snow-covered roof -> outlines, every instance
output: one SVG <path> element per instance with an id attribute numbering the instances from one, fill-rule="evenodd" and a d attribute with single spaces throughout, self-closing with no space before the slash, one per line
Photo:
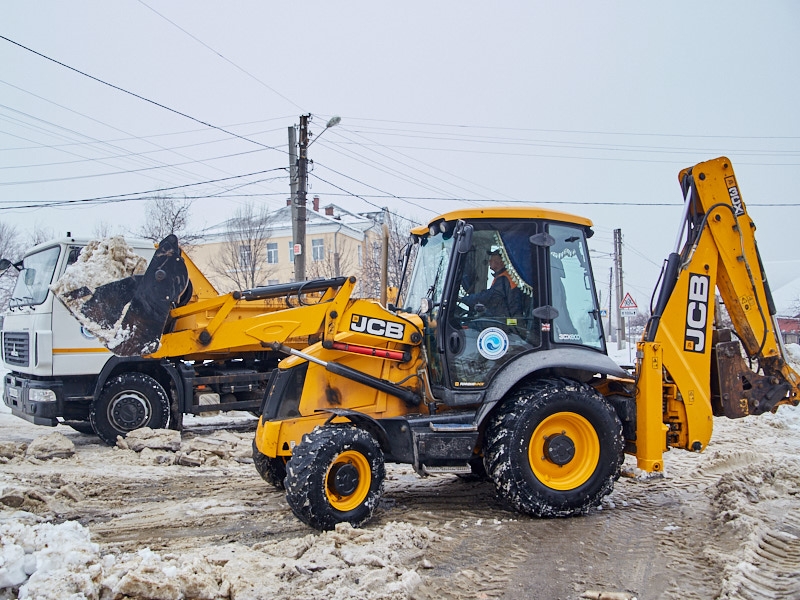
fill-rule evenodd
<path id="1" fill-rule="evenodd" d="M 366 231 L 381 222 L 382 212 L 368 213 L 354 213 L 335 204 L 329 204 L 314 211 L 314 201 L 309 201 L 306 208 L 306 233 L 323 233 L 331 231 L 339 231 L 352 237 L 361 239 Z M 291 206 L 286 205 L 270 213 L 272 236 L 277 237 L 291 236 L 292 226 L 292 213 Z M 203 235 L 203 241 L 207 243 L 219 241 L 233 225 L 235 219 L 231 218 L 207 229 Z"/>

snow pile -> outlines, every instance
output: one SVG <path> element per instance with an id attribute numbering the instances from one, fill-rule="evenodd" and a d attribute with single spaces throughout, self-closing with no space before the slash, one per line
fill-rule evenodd
<path id="1" fill-rule="evenodd" d="M 147 262 L 135 253 L 122 236 L 115 236 L 107 239 L 90 241 L 82 251 L 77 261 L 68 267 L 59 280 L 50 288 L 82 325 L 108 347 L 112 350 L 128 339 L 132 332 L 122 328 L 122 321 L 129 307 L 127 304 L 113 324 L 99 322 L 84 312 L 84 306 L 100 286 L 135 275 L 143 274 L 147 267 Z"/>
<path id="2" fill-rule="evenodd" d="M 25 456 L 40 460 L 50 460 L 54 458 L 69 458 L 75 454 L 75 447 L 72 441 L 60 432 L 53 432 L 34 439 L 27 447 L 25 451 Z"/>
<path id="3" fill-rule="evenodd" d="M 68 267 L 60 279 L 50 289 L 60 297 L 85 287 L 92 292 L 99 286 L 137 274 L 143 274 L 147 266 L 147 262 L 135 253 L 122 236 L 115 236 L 110 238 L 90 241 L 82 251 L 77 261 Z"/>
<path id="4" fill-rule="evenodd" d="M 117 447 L 123 450 L 128 450 L 139 454 L 141 461 L 150 464 L 194 466 L 217 466 L 223 461 L 233 461 L 241 463 L 252 463 L 252 433 L 241 434 L 222 430 L 216 431 L 209 435 L 181 440 L 181 432 L 165 429 L 151 429 L 146 427 L 131 432 L 124 438 L 118 437 Z"/>
<path id="5" fill-rule="evenodd" d="M 27 513 L 0 514 L 0 538 L 2 542 L 0 549 L 0 597 L 5 598 L 17 590 L 19 598 L 84 598 L 97 597 L 96 591 L 100 583 L 103 570 L 98 562 L 99 546 L 90 541 L 89 531 L 76 522 L 66 522 L 58 525 L 38 522 L 39 518 Z"/>
<path id="6" fill-rule="evenodd" d="M 405 523 L 392 523 L 372 529 L 357 530 L 346 524 L 338 525 L 335 531 L 248 547 L 236 544 L 200 549 L 182 554 L 153 552 L 146 547 L 134 553 L 103 554 L 97 544 L 91 542 L 89 531 L 76 522 L 57 524 L 43 523 L 29 513 L 16 513 L 0 518 L 0 598 L 66 598 L 157 598 L 163 600 L 180 600 L 184 598 L 245 600 L 275 597 L 318 599 L 377 598 L 409 598 L 422 581 L 415 568 L 426 568 L 425 551 L 437 538 L 429 529 Z M 399 565 L 415 564 L 410 569 Z"/>

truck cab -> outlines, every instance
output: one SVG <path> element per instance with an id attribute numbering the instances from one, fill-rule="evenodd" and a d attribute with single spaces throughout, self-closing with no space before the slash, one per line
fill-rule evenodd
<path id="1" fill-rule="evenodd" d="M 89 240 L 67 237 L 46 242 L 33 247 L 15 267 L 19 269 L 18 278 L 3 320 L 2 339 L 2 360 L 6 373 L 3 399 L 14 415 L 39 425 L 56 426 L 61 418 L 81 431 L 90 432 L 89 413 L 99 374 L 112 363 L 120 361 L 80 324 L 54 296 L 49 288 L 77 258 Z M 152 242 L 141 240 L 127 240 L 135 252 L 148 262 L 155 251 Z"/>

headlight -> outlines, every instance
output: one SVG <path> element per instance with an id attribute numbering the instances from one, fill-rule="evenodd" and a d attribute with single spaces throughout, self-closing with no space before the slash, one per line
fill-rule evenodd
<path id="1" fill-rule="evenodd" d="M 56 397 L 54 391 L 47 389 L 29 389 L 29 400 L 36 402 L 56 402 Z"/>

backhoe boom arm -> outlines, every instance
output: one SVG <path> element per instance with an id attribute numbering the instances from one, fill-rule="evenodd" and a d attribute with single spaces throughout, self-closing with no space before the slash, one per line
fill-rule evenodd
<path id="1" fill-rule="evenodd" d="M 730 160 L 721 157 L 681 171 L 680 180 L 686 199 L 682 225 L 685 229 L 668 260 L 655 308 L 637 352 L 637 456 L 640 468 L 650 471 L 660 471 L 662 453 L 670 446 L 696 451 L 704 449 L 710 440 L 714 416 L 724 415 L 733 418 L 773 411 L 781 404 L 797 405 L 800 377 L 787 363 L 775 317 L 775 310 L 755 239 L 755 225 L 748 214 Z M 715 289 L 726 307 L 737 342 L 729 330 L 719 327 Z M 747 359 L 756 367 L 752 369 L 742 355 L 742 346 Z M 685 234 L 685 243 L 680 248 L 680 241 Z"/>

